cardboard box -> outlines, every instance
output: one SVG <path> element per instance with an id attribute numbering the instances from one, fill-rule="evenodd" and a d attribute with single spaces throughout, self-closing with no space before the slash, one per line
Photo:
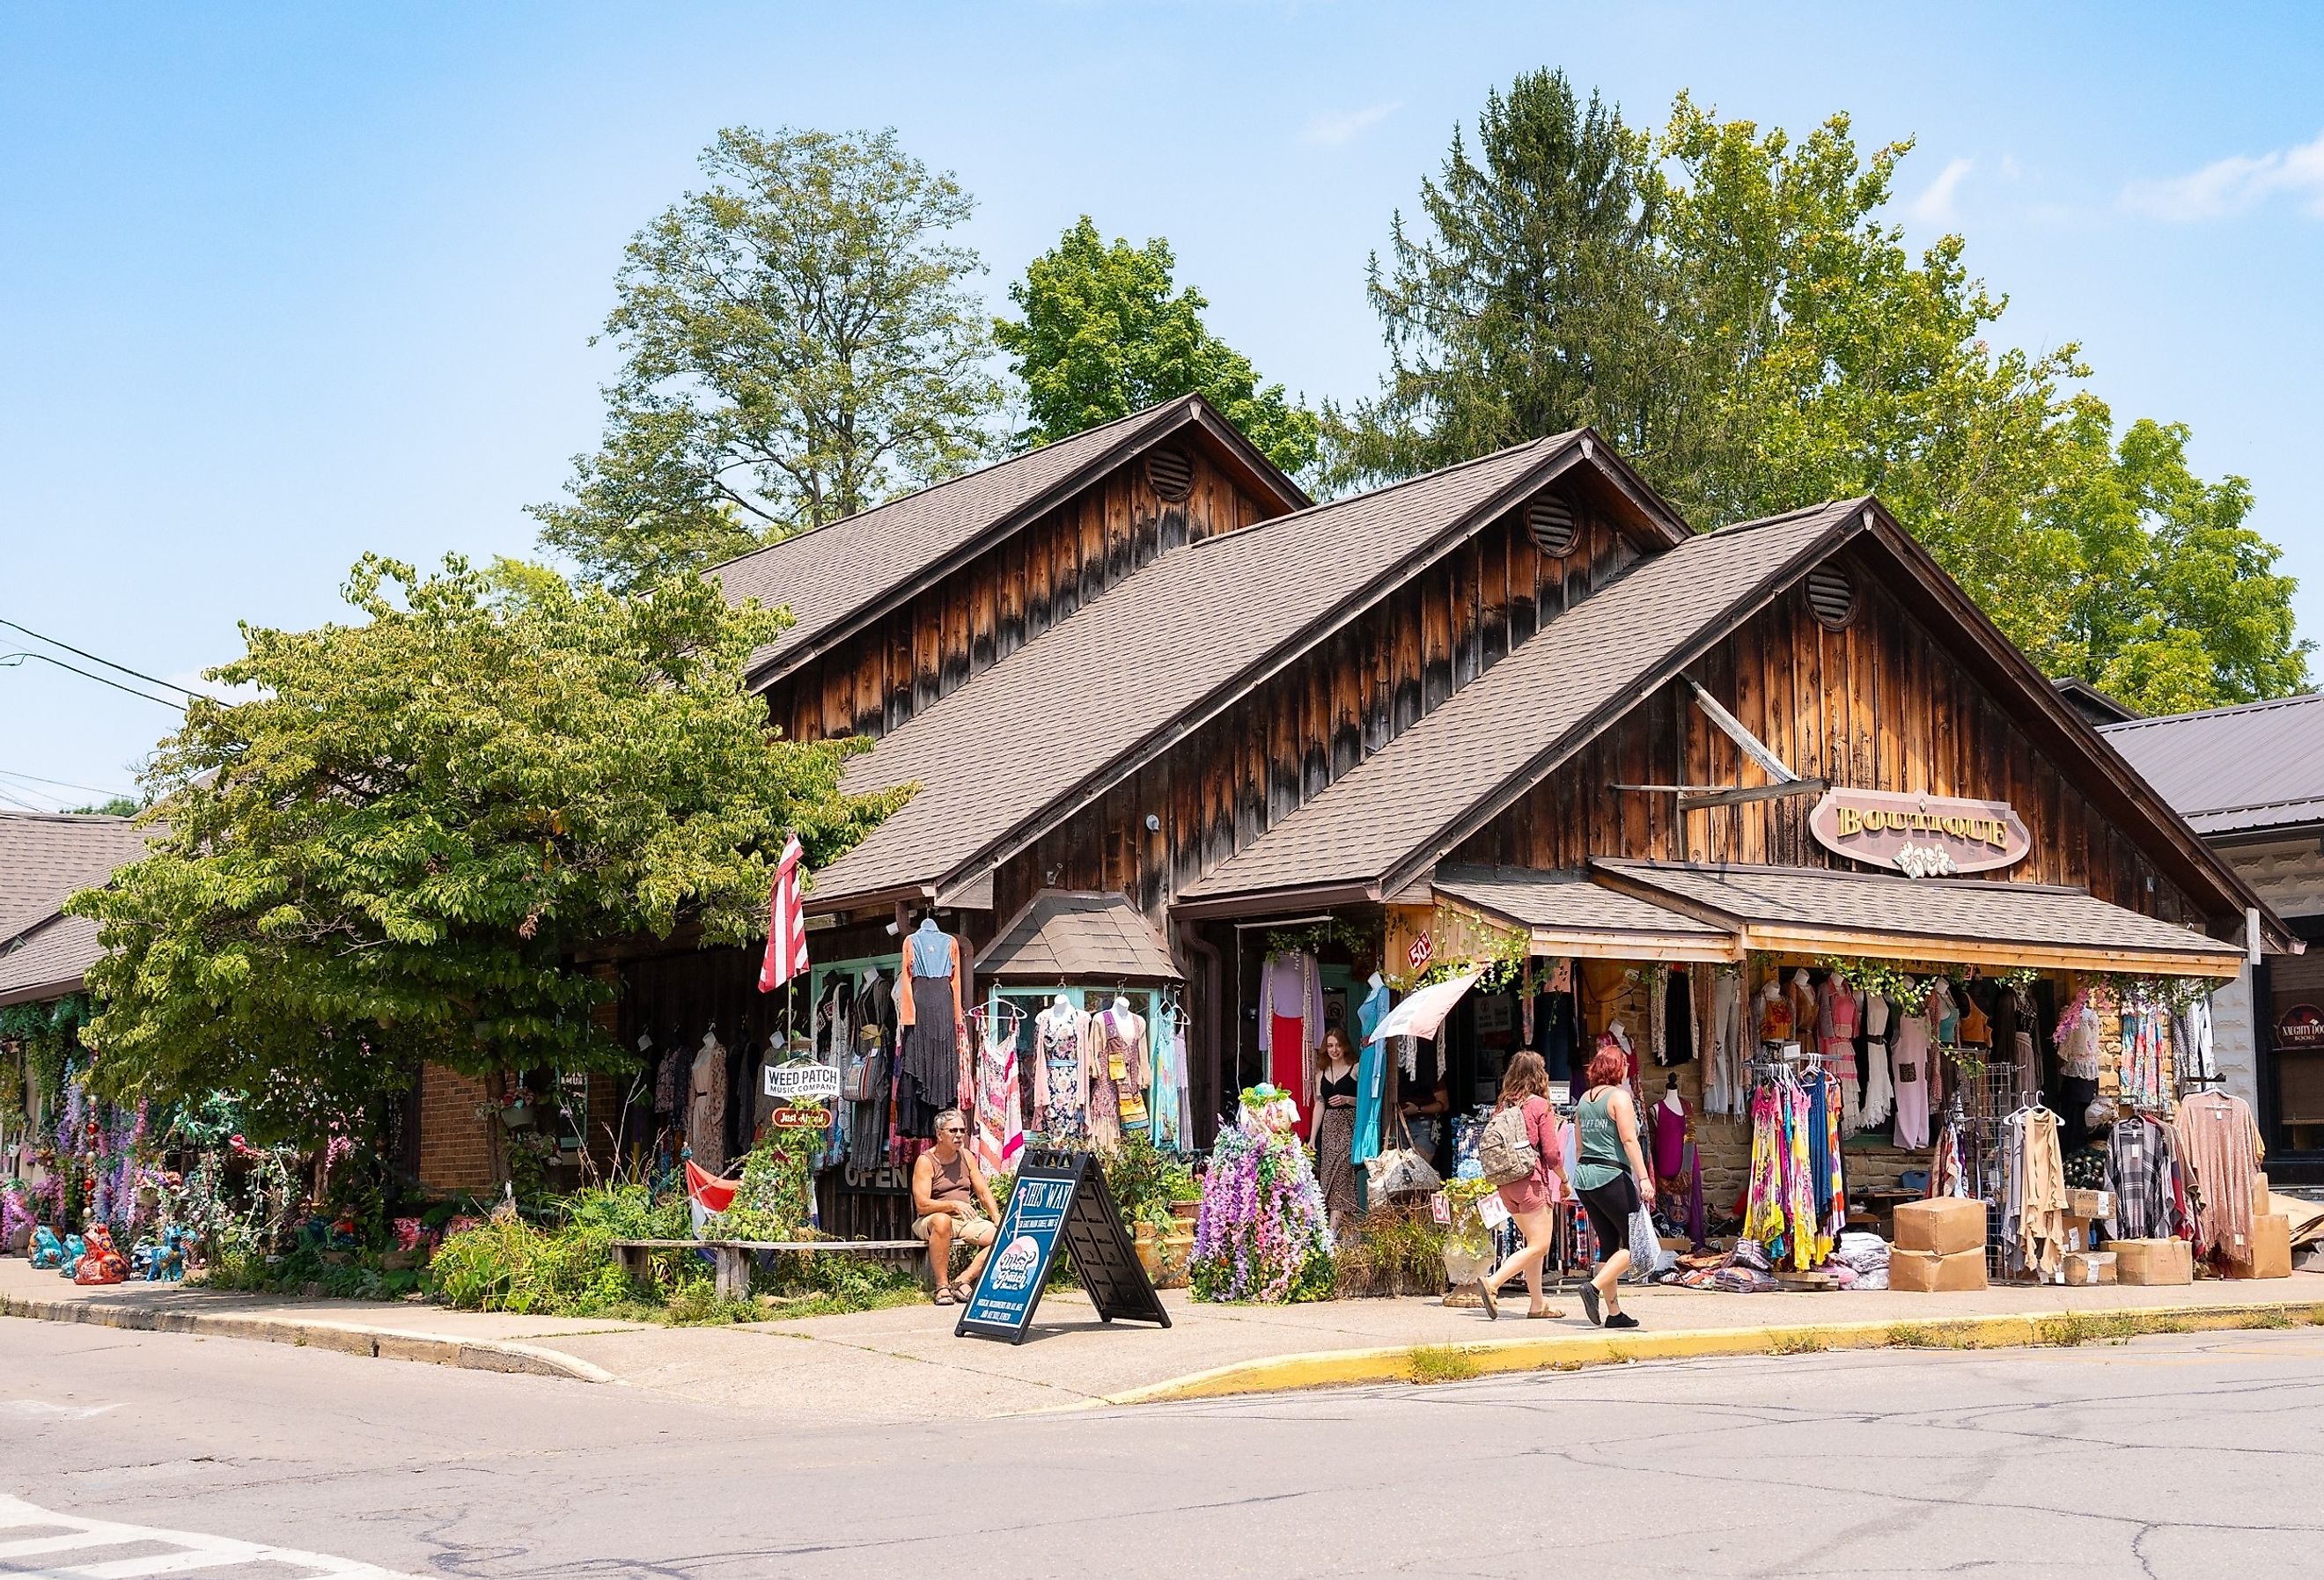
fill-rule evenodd
<path id="1" fill-rule="evenodd" d="M 1955 1197 L 1940 1197 L 1902 1204 L 1894 1211 L 1895 1249 L 1941 1256 L 1983 1251 L 1987 1235 L 1987 1206 L 1981 1200 Z"/>
<path id="2" fill-rule="evenodd" d="M 2068 1191 L 2067 1216 L 2086 1221 L 2110 1218 L 2113 1215 L 2113 1202 L 2111 1193 L 2102 1190 L 2075 1188 Z"/>
<path id="3" fill-rule="evenodd" d="M 2063 1281 L 2070 1286 L 2093 1286 L 2116 1284 L 2118 1274 L 2116 1253 L 2109 1252 L 2071 1252 L 2065 1256 L 2062 1266 Z"/>
<path id="4" fill-rule="evenodd" d="M 2292 1270 L 2290 1218 L 2288 1215 L 2267 1214 L 2255 1217 L 2253 1231 L 2254 1257 L 2246 1276 L 2257 1279 L 2288 1278 Z"/>
<path id="5" fill-rule="evenodd" d="M 1891 1250 L 1889 1264 L 1889 1286 L 1892 1290 L 1913 1292 L 1950 1292 L 1983 1289 L 1987 1287 L 1984 1250 L 1981 1243 L 1978 1247 L 1948 1254 L 1898 1249 Z"/>
<path id="6" fill-rule="evenodd" d="M 2268 1177 L 2264 1171 L 2255 1176 L 2255 1197 L 2254 1213 L 2255 1216 L 2266 1215 L 2272 1210 L 2271 1187 Z"/>
<path id="7" fill-rule="evenodd" d="M 2192 1284 L 2194 1275 L 2191 1247 L 2185 1240 L 2171 1239 L 2116 1240 L 2110 1245 L 2116 1257 L 2117 1281 L 2122 1284 L 2144 1286 Z"/>

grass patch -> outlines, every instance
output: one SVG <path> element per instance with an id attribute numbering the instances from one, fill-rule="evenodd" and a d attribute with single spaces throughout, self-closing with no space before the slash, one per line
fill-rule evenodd
<path id="1" fill-rule="evenodd" d="M 1776 1334 L 1770 1342 L 1767 1353 L 1772 1355 L 1782 1356 L 1821 1353 L 1827 1351 L 1829 1346 L 1821 1335 L 1812 1332 Z"/>
<path id="2" fill-rule="evenodd" d="M 2250 1315 L 2248 1326 L 2256 1329 L 2288 1329 L 2297 1325 L 2295 1318 L 2290 1312 L 2279 1309 L 2255 1311 Z"/>
<path id="3" fill-rule="evenodd" d="M 1411 1381 L 1416 1383 L 1437 1383 L 1470 1380 L 1479 1375 L 1479 1366 L 1473 1355 L 1462 1345 L 1419 1345 L 1411 1349 L 1406 1359 Z"/>
<path id="4" fill-rule="evenodd" d="M 1906 1323 L 1891 1326 L 1887 1336 L 1889 1344 L 1894 1347 L 1920 1349 L 1966 1350 L 1980 1347 L 1975 1330 L 1960 1323 Z"/>

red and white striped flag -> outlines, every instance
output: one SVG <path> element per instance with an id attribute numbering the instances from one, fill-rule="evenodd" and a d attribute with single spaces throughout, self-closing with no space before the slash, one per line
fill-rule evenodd
<path id="1" fill-rule="evenodd" d="M 804 849 L 795 836 L 788 839 L 776 871 L 771 888 L 770 933 L 759 981 L 761 992 L 772 992 L 807 970 L 809 964 L 803 905 L 801 863 Z"/>

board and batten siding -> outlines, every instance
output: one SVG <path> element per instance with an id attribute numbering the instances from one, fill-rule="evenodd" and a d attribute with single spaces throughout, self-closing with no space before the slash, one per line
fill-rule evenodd
<path id="1" fill-rule="evenodd" d="M 1539 551 L 1519 510 L 1492 521 L 1438 561 L 1169 748 L 1160 757 L 1000 868 L 996 880 L 996 911 L 1008 916 L 1044 887 L 1120 891 L 1160 926 L 1170 901 L 1403 732 L 1639 558 L 1639 550 L 1611 521 L 1593 510 L 1577 509 L 1577 537 L 1567 554 L 1553 559 Z"/>
<path id="2" fill-rule="evenodd" d="M 1173 504 L 1153 490 L 1142 454 L 1131 459 L 764 689 L 772 719 L 791 738 L 810 741 L 851 735 L 878 737 L 959 687 L 1170 550 L 1281 513 L 1237 485 L 1195 446 L 1186 445 L 1194 477 L 1187 499 Z"/>
<path id="3" fill-rule="evenodd" d="M 1779 596 L 1688 670 L 1796 774 L 1846 787 L 2006 801 L 2018 808 L 2033 836 L 2026 860 L 1987 877 L 2081 887 L 2107 901 L 2182 925 L 2206 920 L 2190 899 L 2036 749 L 2003 705 L 1867 569 L 1844 552 L 1856 588 L 1855 617 L 1839 631 L 1823 625 L 1809 605 L 1803 584 Z M 1767 779 L 1695 704 L 1683 681 L 1647 697 L 1623 719 L 1451 854 L 1447 860 L 1554 869 L 1577 867 L 1591 856 L 1765 864 L 1866 871 L 1822 847 L 1807 830 L 1812 795 L 1688 813 L 1683 849 L 1674 842 L 1672 796 L 1615 790 L 1616 784 L 1761 785 Z"/>

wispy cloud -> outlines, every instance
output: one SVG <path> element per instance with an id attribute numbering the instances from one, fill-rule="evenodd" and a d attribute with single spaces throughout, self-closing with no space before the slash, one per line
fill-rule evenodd
<path id="1" fill-rule="evenodd" d="M 2169 221 L 2189 223 L 2247 212 L 2282 193 L 2301 202 L 2309 213 L 2324 217 L 2324 134 L 2308 143 L 2255 156 L 2236 155 L 2218 160 L 2184 176 L 2127 183 L 2121 199 L 2129 209 Z"/>
<path id="2" fill-rule="evenodd" d="M 1956 157 L 1949 162 L 1925 189 L 1907 206 L 1907 214 L 1914 219 L 1925 225 L 1941 226 L 1951 224 L 1957 217 L 1956 198 L 1960 188 L 1973 168 L 1973 162 L 1966 157 Z"/>
<path id="3" fill-rule="evenodd" d="M 1383 122 L 1402 107 L 1402 101 L 1390 101 L 1348 112 L 1320 114 L 1311 118 L 1303 130 L 1300 140 L 1312 146 L 1334 147 L 1348 143 L 1370 128 Z"/>

